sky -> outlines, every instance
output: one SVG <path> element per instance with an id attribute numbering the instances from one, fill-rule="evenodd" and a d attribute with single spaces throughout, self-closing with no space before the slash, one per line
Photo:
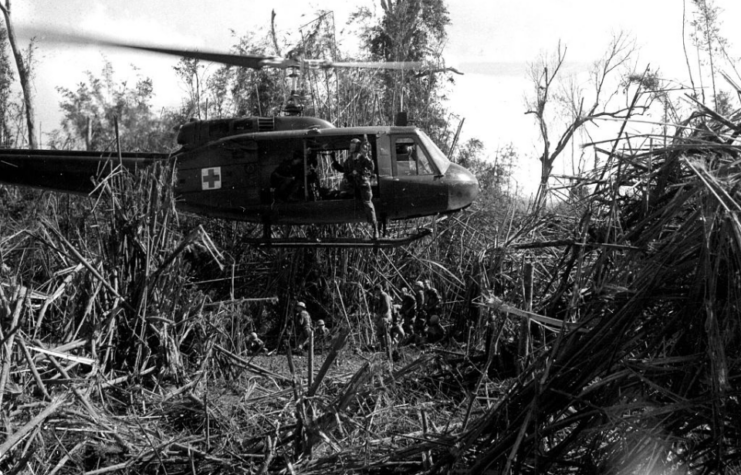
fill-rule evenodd
<path id="1" fill-rule="evenodd" d="M 526 115 L 525 99 L 533 87 L 527 76 L 528 65 L 555 50 L 559 42 L 566 47 L 569 72 L 577 83 L 586 84 L 588 66 L 602 57 L 613 35 L 623 31 L 635 39 L 637 53 L 631 65 L 641 71 L 648 65 L 665 77 L 686 84 L 688 76 L 683 47 L 683 16 L 685 7 L 689 16 L 691 0 L 625 0 L 618 2 L 585 0 L 447 0 L 451 23 L 444 53 L 447 64 L 464 72 L 449 92 L 449 110 L 464 120 L 462 139 L 479 138 L 490 152 L 512 143 L 522 156 L 516 179 L 521 189 L 531 192 L 537 182 L 538 162 L 535 156 L 540 148 L 537 127 L 531 115 Z M 12 17 L 22 42 L 27 43 L 30 32 L 44 28 L 142 43 L 191 49 L 228 50 L 237 37 L 249 31 L 268 30 L 272 9 L 276 14 L 276 24 L 279 34 L 298 38 L 297 27 L 311 21 L 317 9 L 333 10 L 340 48 L 349 41 L 346 19 L 360 5 L 379 10 L 380 0 L 259 0 L 128 0 L 124 2 L 81 0 L 14 0 Z M 38 121 L 43 134 L 58 127 L 60 95 L 55 87 L 74 88 L 86 78 L 85 71 L 100 73 L 104 58 L 113 63 L 117 76 L 131 70 L 134 63 L 142 75 L 153 78 L 157 104 L 175 106 L 184 93 L 172 69 L 177 59 L 95 46 L 72 45 L 43 41 L 38 43 L 36 88 Z M 741 1 L 715 0 L 715 5 L 723 9 L 723 35 L 729 39 L 731 51 L 740 51 L 741 31 L 733 20 L 741 19 Z"/>

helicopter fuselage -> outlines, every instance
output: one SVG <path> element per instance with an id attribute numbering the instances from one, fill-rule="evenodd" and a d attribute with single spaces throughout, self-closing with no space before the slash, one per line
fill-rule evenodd
<path id="1" fill-rule="evenodd" d="M 427 136 L 416 127 L 393 127 L 387 126 L 336 128 L 315 126 L 306 129 L 253 132 L 233 135 L 192 148 L 187 148 L 177 156 L 176 194 L 179 208 L 196 213 L 229 219 L 276 224 L 331 224 L 365 221 L 362 206 L 352 193 L 343 192 L 342 175 L 332 170 L 331 162 L 343 162 L 349 153 L 350 141 L 357 138 L 368 144 L 365 152 L 374 162 L 375 172 L 372 178 L 373 201 L 378 219 L 395 220 L 453 212 L 469 206 L 478 194 L 478 182 L 472 174 L 461 166 L 451 163 Z M 284 161 L 294 161 L 295 181 L 290 194 L 281 193 L 280 185 L 275 183 L 274 174 Z"/>
<path id="2" fill-rule="evenodd" d="M 174 160 L 176 205 L 182 210 L 213 217 L 267 224 L 329 224 L 359 222 L 366 220 L 362 205 L 342 180 L 342 174 L 333 169 L 332 162 L 342 163 L 348 157 L 351 139 L 359 139 L 367 145 L 365 152 L 372 160 L 375 168 L 371 181 L 375 209 L 378 220 L 396 220 L 454 212 L 470 205 L 478 194 L 478 183 L 474 175 L 461 166 L 451 163 L 425 133 L 414 127 L 383 126 L 336 128 L 326 121 L 308 117 L 287 117 L 261 118 L 246 118 L 191 122 L 182 126 L 178 139 L 181 149 L 172 154 L 138 153 L 105 154 L 98 152 L 32 150 L 0 150 L 0 182 L 73 193 L 90 193 L 95 187 L 94 177 L 101 177 L 120 164 L 132 171 L 159 161 Z M 276 178 L 280 169 L 290 170 L 292 176 Z"/>

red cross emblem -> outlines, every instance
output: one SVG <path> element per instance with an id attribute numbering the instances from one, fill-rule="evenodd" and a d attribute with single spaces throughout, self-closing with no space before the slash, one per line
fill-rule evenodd
<path id="1" fill-rule="evenodd" d="M 202 190 L 215 190 L 221 188 L 221 171 L 220 167 L 215 167 L 213 168 L 207 168 L 201 169 L 202 185 Z"/>

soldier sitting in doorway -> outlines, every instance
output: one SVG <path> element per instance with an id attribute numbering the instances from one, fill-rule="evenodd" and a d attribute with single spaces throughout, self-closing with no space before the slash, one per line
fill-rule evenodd
<path id="1" fill-rule="evenodd" d="M 303 169 L 302 156 L 300 152 L 296 151 L 292 158 L 285 158 L 272 173 L 270 179 L 271 188 L 275 189 L 275 197 L 279 200 L 285 202 L 294 202 L 299 201 L 300 192 L 303 182 Z M 301 173 L 298 177 L 295 175 L 300 167 Z"/>

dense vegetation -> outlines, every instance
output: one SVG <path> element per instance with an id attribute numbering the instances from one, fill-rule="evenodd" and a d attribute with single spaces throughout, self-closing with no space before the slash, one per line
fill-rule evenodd
<path id="1" fill-rule="evenodd" d="M 684 110 L 659 75 L 629 71 L 614 79 L 627 104 L 612 110 L 606 90 L 631 50 L 619 35 L 595 70 L 596 92 L 558 92 L 554 78 L 565 58 L 559 48 L 554 66 L 534 65 L 533 113 L 544 138 L 544 185 L 534 204 L 513 195 L 507 181 L 519 152 L 508 146 L 488 156 L 478 139 L 455 147 L 454 160 L 475 171 L 482 185 L 481 197 L 471 208 L 436 225 L 435 238 L 395 250 L 260 250 L 244 245 L 242 236 L 259 231 L 248 225 L 176 214 L 173 206 L 171 169 L 155 168 L 134 176 L 122 173 L 102 183 L 99 195 L 70 197 L 0 186 L 0 395 L 6 436 L 0 442 L 0 469 L 5 473 L 350 473 L 736 473 L 741 469 L 739 403 L 741 271 L 741 203 L 738 86 L 728 77 L 729 92 L 690 95 L 692 107 Z M 456 126 L 445 121 L 445 90 L 454 76 L 434 53 L 444 43 L 447 14 L 442 0 L 383 1 L 380 19 L 361 9 L 355 18 L 368 59 L 425 60 L 444 71 L 416 78 L 393 73 L 310 71 L 300 86 L 307 111 L 340 124 L 388 124 L 400 107 L 446 151 L 451 148 Z M 155 115 L 150 104 L 154 85 L 145 77 L 132 85 L 117 83 L 109 65 L 75 90 L 61 90 L 64 119 L 54 136 L 53 146 L 99 150 L 114 147 L 114 116 L 126 148 L 169 150 L 173 126 L 189 117 L 215 118 L 247 113 L 268 114 L 288 96 L 281 73 L 223 68 L 206 77 L 199 62 L 182 60 L 176 71 L 190 90 L 180 110 Z M 379 282 L 395 296 L 419 279 L 430 279 L 444 297 L 442 321 L 453 337 L 443 345 L 401 347 L 393 358 L 368 350 L 374 339 L 368 291 Z M 584 127 L 605 116 L 622 121 L 613 138 L 593 144 L 594 161 L 571 177 L 551 177 L 552 163 Z M 305 301 L 313 319 L 324 319 L 335 334 L 331 349 L 311 358 L 293 355 L 295 300 Z M 23 107 L 12 106 L 10 60 L 0 54 L 2 146 L 23 146 Z M 332 14 L 323 11 L 307 28 L 300 50 L 312 57 L 341 57 L 332 39 Z M 719 36 L 714 9 L 699 9 L 694 24 L 698 49 L 712 59 Z M 274 35 L 240 38 L 235 51 L 289 54 Z M 274 355 L 250 358 L 244 336 L 253 330 L 263 335 Z M 662 120 L 642 134 L 627 134 L 624 126 L 638 115 L 649 121 L 658 114 Z M 555 126 L 548 112 L 554 102 L 565 114 Z M 564 132 L 552 150 L 547 143 L 559 125 Z M 586 97 L 596 105 L 588 111 L 572 108 Z M 321 231 L 308 226 L 297 231 L 308 234 Z"/>

